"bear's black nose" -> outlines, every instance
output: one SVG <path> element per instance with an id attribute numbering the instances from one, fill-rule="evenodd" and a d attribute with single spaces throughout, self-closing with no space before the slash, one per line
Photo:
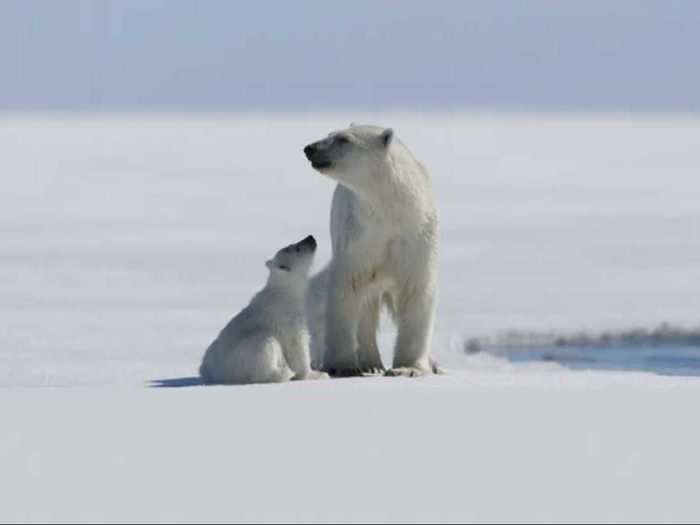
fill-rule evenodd
<path id="1" fill-rule="evenodd" d="M 308 160 L 309 159 L 310 161 L 312 154 L 313 156 L 314 150 L 315 150 L 313 145 L 307 145 L 303 150 Z"/>

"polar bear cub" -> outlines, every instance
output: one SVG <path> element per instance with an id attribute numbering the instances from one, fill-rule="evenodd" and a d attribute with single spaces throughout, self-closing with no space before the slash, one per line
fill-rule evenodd
<path id="1" fill-rule="evenodd" d="M 309 352 L 309 338 L 305 323 L 304 302 L 309 272 L 317 246 L 314 238 L 310 235 L 301 241 L 283 248 L 266 264 L 270 272 L 266 286 L 253 298 L 248 306 L 232 319 L 206 351 L 199 373 L 206 384 L 239 384 L 281 382 L 289 380 L 325 378 L 326 374 L 311 370 Z"/>

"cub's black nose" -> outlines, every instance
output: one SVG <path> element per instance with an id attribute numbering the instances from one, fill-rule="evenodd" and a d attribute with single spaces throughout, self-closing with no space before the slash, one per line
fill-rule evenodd
<path id="1" fill-rule="evenodd" d="M 318 246 L 317 245 L 315 238 L 311 235 L 310 235 L 303 239 L 300 244 L 308 246 L 314 249 Z"/>
<path id="2" fill-rule="evenodd" d="M 310 160 L 314 152 L 314 148 L 313 145 L 307 145 L 303 150 L 308 160 L 309 159 Z"/>

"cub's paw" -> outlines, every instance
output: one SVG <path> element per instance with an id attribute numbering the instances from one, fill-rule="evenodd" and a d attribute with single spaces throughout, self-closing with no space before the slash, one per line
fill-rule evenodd
<path id="1" fill-rule="evenodd" d="M 429 373 L 424 370 L 414 367 L 398 367 L 387 370 L 385 374 L 386 377 L 423 377 Z"/>
<path id="2" fill-rule="evenodd" d="M 315 370 L 310 370 L 303 374 L 297 374 L 290 379 L 293 381 L 312 380 L 327 379 L 330 377 L 327 373 Z"/>
<path id="3" fill-rule="evenodd" d="M 431 360 L 431 366 L 433 374 L 439 375 L 443 375 L 447 374 L 446 370 L 441 367 L 440 366 L 437 362 Z"/>

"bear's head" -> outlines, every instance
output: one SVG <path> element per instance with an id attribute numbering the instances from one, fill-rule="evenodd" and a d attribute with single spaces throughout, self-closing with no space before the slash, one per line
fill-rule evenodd
<path id="1" fill-rule="evenodd" d="M 289 245 L 279 250 L 272 259 L 267 261 L 266 265 L 272 276 L 278 277 L 284 279 L 306 279 L 311 267 L 317 246 L 316 240 L 311 234 L 297 243 Z"/>
<path id="2" fill-rule="evenodd" d="M 331 133 L 325 138 L 310 144 L 304 148 L 304 153 L 314 169 L 332 178 L 354 190 L 363 190 L 380 182 L 383 175 L 391 172 L 390 163 L 390 152 L 394 138 L 393 129 L 366 125 L 358 126 L 352 124 L 349 128 Z"/>

